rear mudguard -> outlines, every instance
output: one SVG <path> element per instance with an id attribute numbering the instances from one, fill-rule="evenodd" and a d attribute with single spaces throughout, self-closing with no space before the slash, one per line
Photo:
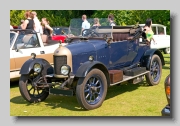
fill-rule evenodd
<path id="1" fill-rule="evenodd" d="M 40 58 L 36 58 L 34 59 L 30 59 L 25 62 L 22 67 L 20 71 L 21 76 L 23 74 L 30 74 L 31 71 L 33 71 L 34 64 L 37 63 L 41 64 L 43 68 L 41 74 L 43 75 L 52 74 L 53 72 L 53 68 L 47 60 Z"/>
<path id="2" fill-rule="evenodd" d="M 105 75 L 107 79 L 108 85 L 110 85 L 110 82 L 109 73 L 107 69 L 104 64 L 100 63 L 102 62 L 94 61 L 88 61 L 84 63 L 83 63 L 78 69 L 75 75 L 76 77 L 81 78 L 79 77 L 84 78 L 85 78 L 88 73 L 94 68 L 96 68 L 102 71 Z"/>
<path id="3" fill-rule="evenodd" d="M 158 55 L 160 57 L 162 64 L 162 66 L 165 65 L 164 58 L 161 52 L 157 49 L 150 49 L 146 51 L 140 61 L 142 67 L 146 67 L 147 70 L 150 70 L 150 65 L 152 57 L 154 54 Z"/>

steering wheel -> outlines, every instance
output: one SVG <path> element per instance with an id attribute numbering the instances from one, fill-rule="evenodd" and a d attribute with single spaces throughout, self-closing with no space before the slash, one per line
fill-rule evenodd
<path id="1" fill-rule="evenodd" d="M 82 36 L 87 37 L 99 37 L 99 35 L 92 29 L 84 29 L 82 32 Z"/>

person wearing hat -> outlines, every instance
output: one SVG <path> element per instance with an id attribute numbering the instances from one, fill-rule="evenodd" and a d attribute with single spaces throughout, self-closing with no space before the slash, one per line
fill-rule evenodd
<path id="1" fill-rule="evenodd" d="M 38 18 L 37 15 L 38 14 L 34 11 L 30 12 L 32 13 L 34 22 L 35 24 L 35 31 L 40 33 L 43 34 L 43 32 L 42 28 L 41 23 Z"/>

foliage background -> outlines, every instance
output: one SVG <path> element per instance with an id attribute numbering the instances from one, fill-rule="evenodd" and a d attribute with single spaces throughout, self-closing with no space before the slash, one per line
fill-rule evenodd
<path id="1" fill-rule="evenodd" d="M 44 17 L 48 18 L 49 21 L 51 26 L 69 26 L 70 20 L 73 18 L 82 18 L 80 17 L 84 14 L 86 14 L 88 18 L 96 18 L 94 17 L 103 18 L 107 18 L 107 17 L 111 12 L 115 17 L 115 21 L 117 25 L 124 25 L 122 26 L 135 24 L 137 23 L 144 24 L 147 18 L 151 18 L 154 24 L 161 24 L 167 26 L 167 34 L 170 34 L 170 10 L 34 10 L 32 11 L 36 11 L 38 15 L 37 15 L 39 19 L 43 18 Z M 10 10 L 10 21 L 11 25 L 16 26 L 17 26 L 20 24 L 20 20 L 25 18 L 24 17 L 25 10 Z"/>

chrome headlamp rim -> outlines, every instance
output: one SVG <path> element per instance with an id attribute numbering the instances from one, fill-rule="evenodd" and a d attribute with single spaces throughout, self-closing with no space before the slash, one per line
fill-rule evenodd
<path id="1" fill-rule="evenodd" d="M 71 71 L 71 69 L 69 65 L 62 65 L 60 68 L 60 70 L 61 74 L 65 76 L 69 75 L 69 74 Z"/>
<path id="2" fill-rule="evenodd" d="M 34 72 L 39 73 L 42 71 L 42 65 L 39 63 L 35 63 L 33 67 Z M 38 69 L 38 67 L 39 67 L 39 68 Z"/>

